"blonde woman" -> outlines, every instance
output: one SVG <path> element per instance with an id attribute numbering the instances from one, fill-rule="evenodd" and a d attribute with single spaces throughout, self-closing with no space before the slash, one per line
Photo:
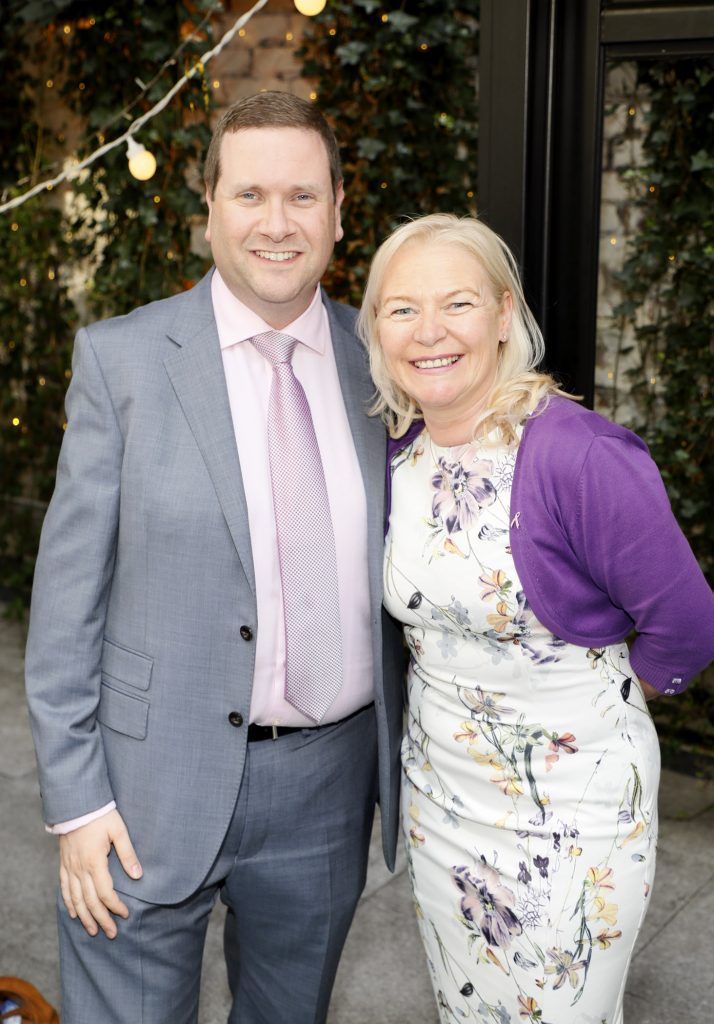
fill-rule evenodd
<path id="1" fill-rule="evenodd" d="M 402 623 L 410 651 L 408 731 L 403 744 L 403 816 L 415 901 L 442 1022 L 539 1022 L 543 1024 L 619 1024 L 625 980 L 634 944 L 647 907 L 655 866 L 659 748 L 646 700 L 661 694 L 677 694 L 714 653 L 714 599 L 672 514 L 658 471 L 640 438 L 565 397 L 552 377 L 537 370 L 544 349 L 541 334 L 524 298 L 514 259 L 499 237 L 475 219 L 435 214 L 402 226 L 382 245 L 373 262 L 358 327 L 370 353 L 380 412 L 392 437 L 390 517 L 385 556 L 385 605 Z"/>

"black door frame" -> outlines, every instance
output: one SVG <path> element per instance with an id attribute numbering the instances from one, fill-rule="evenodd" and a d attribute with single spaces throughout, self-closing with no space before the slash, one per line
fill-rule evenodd
<path id="1" fill-rule="evenodd" d="M 714 53 L 714 2 L 647 2 L 643 0 L 481 0 L 480 52 L 479 215 L 505 238 L 521 262 L 526 294 L 545 334 L 547 367 L 558 374 L 569 389 L 580 394 L 592 405 L 594 391 L 604 76 L 606 59 Z"/>

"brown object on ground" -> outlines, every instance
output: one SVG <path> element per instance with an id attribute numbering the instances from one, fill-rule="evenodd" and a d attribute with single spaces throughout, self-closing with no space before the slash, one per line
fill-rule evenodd
<path id="1" fill-rule="evenodd" d="M 23 1024 L 60 1024 L 58 1013 L 42 996 L 36 988 L 28 982 L 16 977 L 0 977 L 0 1000 L 10 999 L 18 1005 L 18 1009 L 13 1009 L 0 1014 L 0 1022 L 15 1019 L 19 1016 Z"/>

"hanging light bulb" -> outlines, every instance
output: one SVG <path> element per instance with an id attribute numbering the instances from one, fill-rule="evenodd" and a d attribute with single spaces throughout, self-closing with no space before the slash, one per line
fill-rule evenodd
<path id="1" fill-rule="evenodd" d="M 320 13 L 326 6 L 326 0 L 294 0 L 295 6 L 300 13 L 307 16 L 314 16 Z"/>
<path id="2" fill-rule="evenodd" d="M 127 140 L 127 156 L 130 174 L 140 181 L 145 181 L 149 179 L 154 175 L 157 166 L 155 157 L 142 145 L 138 144 L 131 135 Z"/>

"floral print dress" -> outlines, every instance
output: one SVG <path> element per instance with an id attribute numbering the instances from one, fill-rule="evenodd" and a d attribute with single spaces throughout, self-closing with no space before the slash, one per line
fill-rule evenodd
<path id="1" fill-rule="evenodd" d="M 393 458 L 392 505 L 385 557 L 385 605 L 402 622 L 410 651 L 408 728 L 402 748 L 404 830 L 416 909 L 442 1023 L 620 1024 L 627 966 L 646 910 L 655 864 L 659 751 L 656 733 L 624 644 L 591 650 L 561 641 L 535 619 L 517 576 L 509 545 L 510 495 L 517 450 L 490 444 L 440 448 L 424 432 Z"/>

